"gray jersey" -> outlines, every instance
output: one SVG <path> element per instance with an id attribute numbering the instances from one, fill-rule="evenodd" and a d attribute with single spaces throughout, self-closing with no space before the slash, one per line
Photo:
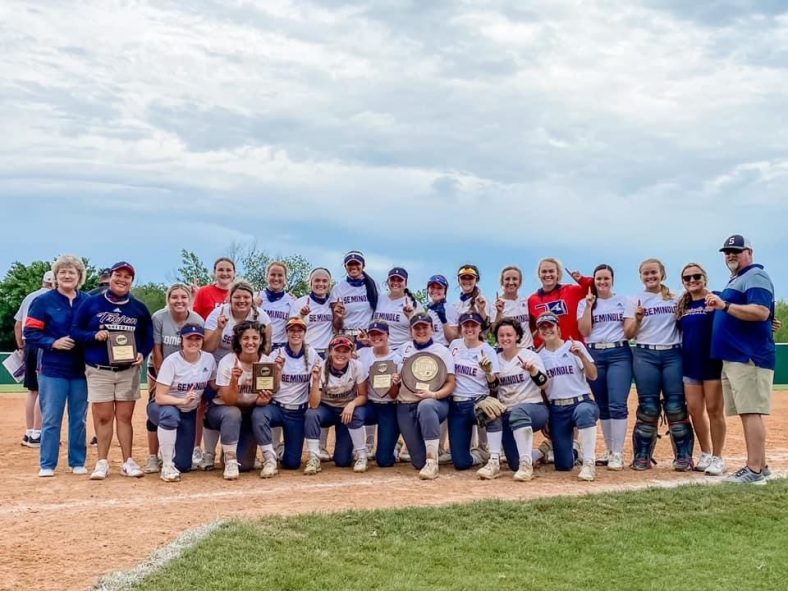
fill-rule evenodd
<path id="1" fill-rule="evenodd" d="M 204 321 L 197 313 L 190 311 L 186 321 L 183 323 L 177 323 L 170 314 L 169 309 L 166 307 L 154 313 L 152 317 L 154 338 L 154 344 L 162 346 L 163 359 L 174 353 L 180 351 L 181 343 L 180 330 L 184 324 L 204 325 Z"/>

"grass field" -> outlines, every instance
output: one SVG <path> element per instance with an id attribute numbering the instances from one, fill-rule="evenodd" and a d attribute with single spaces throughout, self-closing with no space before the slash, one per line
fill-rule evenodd
<path id="1" fill-rule="evenodd" d="M 713 486 L 688 486 L 672 489 L 544 500 L 524 503 L 495 501 L 445 507 L 361 512 L 266 519 L 250 523 L 230 522 L 136 587 L 137 591 L 165 589 L 257 590 L 272 589 L 310 590 L 567 589 L 778 589 L 788 580 L 788 526 L 788 480 L 775 480 L 765 487 Z"/>

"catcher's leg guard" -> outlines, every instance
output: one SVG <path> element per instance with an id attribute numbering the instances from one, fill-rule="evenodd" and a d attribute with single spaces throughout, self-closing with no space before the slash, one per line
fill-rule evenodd
<path id="1" fill-rule="evenodd" d="M 638 470 L 645 470 L 651 467 L 653 452 L 658 436 L 659 404 L 657 400 L 649 398 L 641 400 L 637 410 L 636 417 L 637 417 L 632 437 L 633 443 L 634 457 L 632 467 Z"/>
<path id="2" fill-rule="evenodd" d="M 673 447 L 675 460 L 691 460 L 693 452 L 694 442 L 694 434 L 690 422 L 686 403 L 682 400 L 666 400 L 664 403 L 665 414 L 668 422 L 671 441 Z"/>

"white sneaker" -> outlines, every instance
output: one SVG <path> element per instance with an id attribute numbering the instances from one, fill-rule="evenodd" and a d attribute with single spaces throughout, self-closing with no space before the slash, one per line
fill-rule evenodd
<path id="1" fill-rule="evenodd" d="M 70 467 L 69 466 L 68 471 L 76 475 L 86 475 L 88 472 L 85 466 L 76 466 L 74 467 Z"/>
<path id="2" fill-rule="evenodd" d="M 262 467 L 260 474 L 260 478 L 272 478 L 278 474 L 278 468 L 277 461 L 273 458 L 265 461 Z"/>
<path id="3" fill-rule="evenodd" d="M 595 463 L 590 461 L 584 461 L 578 477 L 579 480 L 590 481 L 595 480 L 596 471 L 595 467 Z"/>
<path id="4" fill-rule="evenodd" d="M 538 450 L 543 454 L 543 462 L 546 464 L 550 464 L 554 463 L 554 454 L 551 442 L 547 440 L 545 440 L 538 446 Z"/>
<path id="5" fill-rule="evenodd" d="M 203 452 L 200 447 L 196 447 L 193 449 L 192 460 L 192 469 L 197 469 L 202 461 L 203 457 Z"/>
<path id="6" fill-rule="evenodd" d="M 452 463 L 452 457 L 450 451 L 443 451 L 439 450 L 439 454 L 438 461 L 439 465 L 446 465 Z"/>
<path id="7" fill-rule="evenodd" d="M 610 455 L 608 456 L 607 469 L 611 471 L 619 471 L 623 470 L 624 466 L 623 453 L 619 452 L 610 452 Z"/>
<path id="8" fill-rule="evenodd" d="M 102 480 L 106 479 L 110 471 L 109 464 L 107 460 L 99 460 L 96 465 L 90 477 L 91 480 Z"/>
<path id="9" fill-rule="evenodd" d="M 596 465 L 599 466 L 605 466 L 609 464 L 610 458 L 612 454 L 613 453 L 609 451 L 610 450 L 606 451 L 600 456 L 596 458 Z"/>
<path id="10" fill-rule="evenodd" d="M 39 471 L 38 476 L 41 477 L 54 477 L 55 473 L 54 469 L 49 469 L 41 468 Z"/>
<path id="11" fill-rule="evenodd" d="M 210 471 L 214 470 L 215 466 L 215 453 L 205 452 L 204 451 L 202 460 L 199 466 L 199 469 L 205 471 Z"/>
<path id="12" fill-rule="evenodd" d="M 180 481 L 180 473 L 174 465 L 175 464 L 167 464 L 162 466 L 160 476 L 161 480 L 167 482 L 175 482 Z"/>
<path id="13" fill-rule="evenodd" d="M 726 465 L 724 459 L 718 456 L 712 456 L 711 460 L 708 466 L 705 470 L 706 475 L 716 476 L 720 476 L 724 474 L 726 470 Z"/>
<path id="14" fill-rule="evenodd" d="M 419 474 L 419 478 L 423 480 L 433 480 L 439 477 L 439 465 L 437 460 L 428 458 L 426 461 L 425 466 L 420 470 Z"/>
<path id="15" fill-rule="evenodd" d="M 276 452 L 277 460 L 281 461 L 284 455 L 285 447 L 283 442 L 280 442 L 276 448 Z"/>
<path id="16" fill-rule="evenodd" d="M 122 465 L 121 470 L 121 475 L 129 477 L 139 478 L 144 476 L 144 473 L 136 462 L 132 458 L 128 458 L 126 462 Z"/>
<path id="17" fill-rule="evenodd" d="M 236 458 L 230 459 L 225 457 L 225 462 L 224 467 L 223 478 L 226 480 L 237 480 L 239 477 L 239 464 Z"/>
<path id="18" fill-rule="evenodd" d="M 354 473 L 363 473 L 367 471 L 368 465 L 368 459 L 366 455 L 359 455 L 354 464 L 353 469 Z"/>
<path id="19" fill-rule="evenodd" d="M 319 456 L 310 455 L 304 470 L 304 475 L 315 475 L 322 470 Z"/>
<path id="20" fill-rule="evenodd" d="M 477 476 L 481 479 L 486 480 L 492 480 L 498 478 L 500 474 L 500 463 L 499 459 L 491 458 L 484 467 L 480 468 L 477 472 Z"/>
<path id="21" fill-rule="evenodd" d="M 701 452 L 698 461 L 695 465 L 693 469 L 700 472 L 705 472 L 708 467 L 710 466 L 714 456 L 711 454 L 705 452 Z"/>
<path id="22" fill-rule="evenodd" d="M 146 474 L 151 474 L 160 472 L 162 467 L 162 463 L 157 455 L 149 455 L 147 462 L 142 471 Z"/>
<path id="23" fill-rule="evenodd" d="M 514 480 L 523 482 L 533 480 L 533 472 L 532 457 L 527 457 L 521 460 L 519 468 L 513 477 Z"/>
<path id="24" fill-rule="evenodd" d="M 318 456 L 319 460 L 327 462 L 330 462 L 332 458 L 331 454 L 324 448 L 320 448 Z"/>
<path id="25" fill-rule="evenodd" d="M 399 457 L 400 461 L 404 463 L 412 462 L 411 461 L 411 456 L 407 450 L 408 449 L 405 450 L 400 452 Z"/>

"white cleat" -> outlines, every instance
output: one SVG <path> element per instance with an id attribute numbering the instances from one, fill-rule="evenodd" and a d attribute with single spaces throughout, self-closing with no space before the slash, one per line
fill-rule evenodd
<path id="1" fill-rule="evenodd" d="M 498 478 L 500 474 L 500 463 L 499 459 L 491 458 L 484 467 L 480 468 L 477 472 L 477 476 L 481 479 L 486 480 L 492 480 Z"/>

